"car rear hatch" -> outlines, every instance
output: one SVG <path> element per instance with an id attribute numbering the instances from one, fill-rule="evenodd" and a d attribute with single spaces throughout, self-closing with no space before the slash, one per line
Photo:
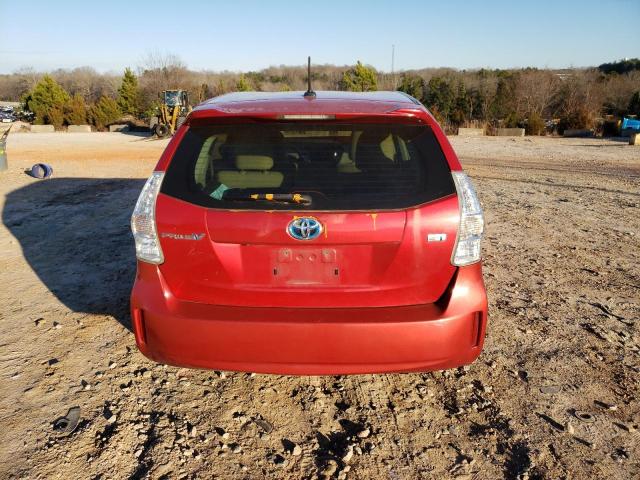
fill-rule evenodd
<path id="1" fill-rule="evenodd" d="M 458 201 L 448 165 L 432 129 L 411 119 L 379 121 L 249 121 L 245 124 L 225 124 L 224 120 L 188 128 L 166 172 L 156 204 L 156 222 L 164 259 L 159 269 L 175 296 L 181 300 L 221 305 L 299 307 L 364 307 L 425 304 L 435 302 L 447 288 L 456 270 L 451 261 L 459 219 Z"/>

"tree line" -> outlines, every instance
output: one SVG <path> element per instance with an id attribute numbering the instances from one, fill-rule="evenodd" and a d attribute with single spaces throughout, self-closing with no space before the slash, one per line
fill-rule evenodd
<path id="1" fill-rule="evenodd" d="M 607 63 L 593 68 L 555 70 L 530 68 L 502 70 L 495 69 L 461 70 L 443 68 L 406 71 L 394 75 L 378 71 L 359 62 L 352 66 L 315 65 L 312 70 L 312 82 L 315 90 L 349 90 L 353 91 L 400 90 L 416 98 L 428 107 L 447 131 L 452 132 L 461 126 L 504 127 L 520 126 L 526 128 L 528 134 L 542 134 L 555 124 L 560 131 L 566 128 L 594 129 L 604 116 L 640 115 L 640 59 Z M 88 67 L 42 73 L 27 68 L 0 76 L 0 99 L 21 102 L 25 110 L 33 114 L 33 122 L 51 124 L 59 129 L 65 125 L 89 123 L 102 130 L 111 123 L 122 121 L 142 125 L 157 109 L 160 91 L 171 89 L 186 89 L 193 104 L 224 93 L 235 91 L 282 91 L 306 89 L 307 75 L 305 66 L 281 66 L 241 73 L 233 72 L 192 71 L 176 56 L 150 53 L 135 72 L 127 67 L 123 75 L 101 74 Z"/>

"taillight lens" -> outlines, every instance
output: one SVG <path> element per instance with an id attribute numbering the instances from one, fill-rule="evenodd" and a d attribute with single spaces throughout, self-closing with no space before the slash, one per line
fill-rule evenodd
<path id="1" fill-rule="evenodd" d="M 453 177 L 458 196 L 460 208 L 460 221 L 457 239 L 452 260 L 452 264 L 458 266 L 468 265 L 477 262 L 481 259 L 481 242 L 484 229 L 484 220 L 480 202 L 471 181 L 465 173 L 461 172 L 452 172 Z"/>
<path id="2" fill-rule="evenodd" d="M 145 184 L 138 199 L 131 218 L 131 227 L 135 242 L 136 251 L 136 255 L 139 260 L 155 264 L 161 264 L 164 260 L 162 250 L 160 245 L 156 227 L 155 214 L 156 199 L 164 176 L 164 172 L 153 172 Z"/>

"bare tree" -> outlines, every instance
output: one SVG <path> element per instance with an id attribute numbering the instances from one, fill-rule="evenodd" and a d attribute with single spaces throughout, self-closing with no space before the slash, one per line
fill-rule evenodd
<path id="1" fill-rule="evenodd" d="M 516 79 L 515 97 L 516 113 L 523 117 L 527 117 L 533 114 L 538 114 L 541 118 L 550 105 L 559 88 L 561 80 L 553 72 L 540 70 L 526 70 L 519 73 Z"/>

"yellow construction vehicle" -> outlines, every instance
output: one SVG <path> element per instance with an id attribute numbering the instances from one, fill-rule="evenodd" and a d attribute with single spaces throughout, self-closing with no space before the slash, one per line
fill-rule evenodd
<path id="1" fill-rule="evenodd" d="M 167 90 L 162 92 L 160 104 L 158 108 L 159 111 L 157 116 L 151 117 L 150 122 L 150 127 L 151 131 L 161 138 L 174 134 L 177 129 L 184 121 L 192 109 L 189 103 L 187 92 L 183 90 Z"/>

